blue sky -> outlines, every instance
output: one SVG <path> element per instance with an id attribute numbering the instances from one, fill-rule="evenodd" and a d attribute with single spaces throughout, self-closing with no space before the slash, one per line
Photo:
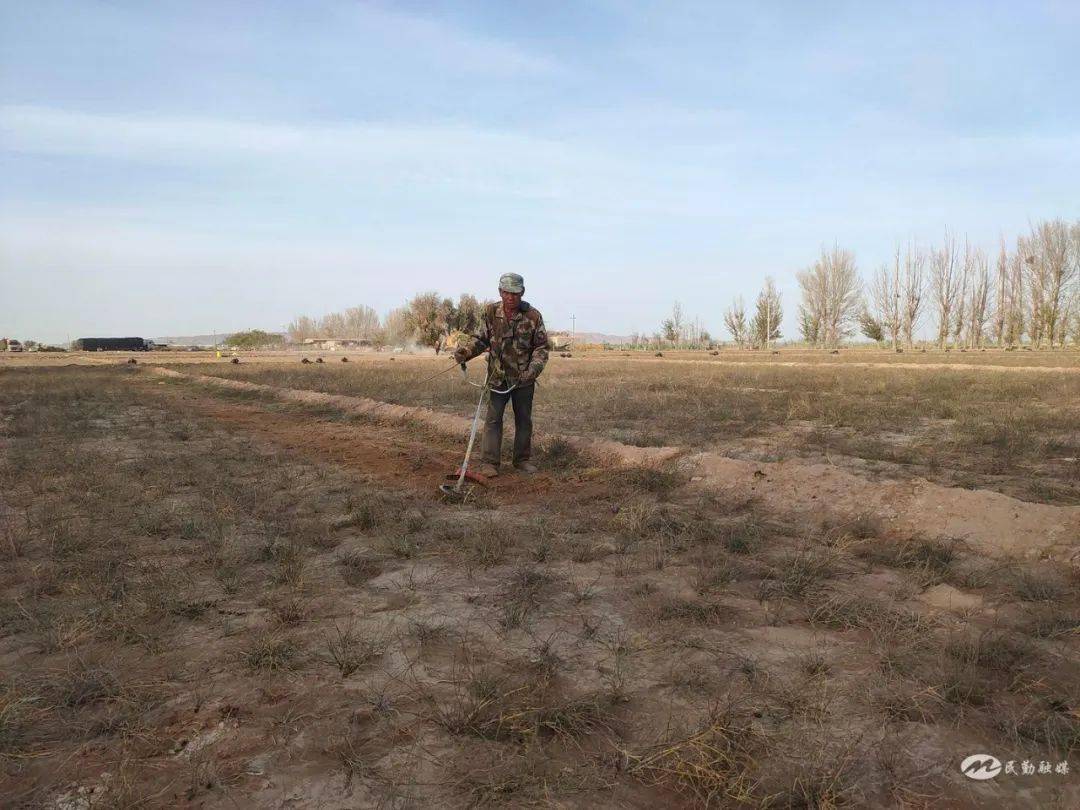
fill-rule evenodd
<path id="1" fill-rule="evenodd" d="M 795 334 L 796 272 L 834 241 L 855 251 L 864 275 L 886 259 L 898 239 L 939 240 L 946 227 L 990 248 L 1043 217 L 1080 217 L 1080 4 L 1073 2 L 896 3 L 544 2 L 181 2 L 0 0 L 0 334 L 51 340 L 105 333 L 156 335 L 280 327 L 290 319 L 364 303 L 385 311 L 421 289 L 492 296 L 500 272 L 520 271 L 551 329 L 569 326 L 618 333 L 654 330 L 675 299 L 719 334 L 722 311 L 736 294 L 751 300 L 769 273 L 785 294 L 785 334 Z"/>

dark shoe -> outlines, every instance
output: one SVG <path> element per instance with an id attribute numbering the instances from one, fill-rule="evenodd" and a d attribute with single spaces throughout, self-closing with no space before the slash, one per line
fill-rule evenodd
<path id="1" fill-rule="evenodd" d="M 487 478 L 497 477 L 499 474 L 499 469 L 495 465 L 488 463 L 482 463 L 476 471 L 481 475 Z"/>
<path id="2" fill-rule="evenodd" d="M 530 462 L 524 461 L 514 465 L 517 470 L 523 474 L 530 475 L 535 474 L 538 470 L 538 468 Z"/>

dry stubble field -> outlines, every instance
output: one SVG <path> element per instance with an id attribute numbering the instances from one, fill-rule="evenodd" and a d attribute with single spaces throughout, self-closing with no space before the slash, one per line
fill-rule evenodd
<path id="1" fill-rule="evenodd" d="M 0 672 L 0 794 L 15 807 L 409 807 L 486 805 L 584 807 L 1076 806 L 1080 801 L 1080 581 L 1075 553 L 1080 547 L 1080 365 L 1075 354 L 993 353 L 621 357 L 607 353 L 553 360 L 537 394 L 541 474 L 530 480 L 504 475 L 463 505 L 441 502 L 435 487 L 459 460 L 474 391 L 450 375 L 418 387 L 444 360 L 366 355 L 302 366 L 296 356 L 243 357 L 239 366 L 202 357 L 142 356 L 134 367 L 118 356 L 6 360 L 0 374 Z M 956 766 L 969 753 L 1072 766 L 1070 772 L 967 781 Z M 395 402 L 440 411 L 374 411 L 369 403 L 310 391 Z M 163 376 L 146 367 L 167 362 L 184 376 Z"/>

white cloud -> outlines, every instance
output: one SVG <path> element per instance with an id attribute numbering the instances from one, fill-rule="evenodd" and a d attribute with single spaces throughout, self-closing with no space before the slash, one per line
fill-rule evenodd
<path id="1" fill-rule="evenodd" d="M 689 167 L 670 164 L 661 157 L 652 162 L 596 144 L 563 138 L 535 136 L 455 124 L 296 124 L 258 123 L 207 118 L 96 114 L 32 106 L 0 107 L 0 143 L 7 152 L 75 156 L 133 162 L 147 166 L 207 168 L 224 183 L 237 178 L 285 182 L 292 191 L 321 187 L 332 193 L 348 184 L 381 192 L 444 193 L 456 201 L 471 197 L 489 202 L 508 198 L 570 205 L 581 212 L 664 212 L 695 216 L 694 198 L 712 197 L 725 170 L 723 165 Z"/>
<path id="2" fill-rule="evenodd" d="M 346 20 L 355 26 L 358 33 L 394 43 L 396 48 L 416 59 L 435 61 L 454 71 L 484 73 L 496 75 L 517 74 L 556 75 L 565 73 L 564 67 L 550 58 L 523 49 L 506 41 L 463 30 L 435 17 L 415 15 L 370 4 L 351 4 L 343 13 Z"/>

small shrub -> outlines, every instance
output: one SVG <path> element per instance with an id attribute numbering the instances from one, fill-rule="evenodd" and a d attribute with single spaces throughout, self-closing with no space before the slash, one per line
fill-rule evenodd
<path id="1" fill-rule="evenodd" d="M 364 666 L 382 656 L 385 646 L 381 638 L 367 636 L 357 629 L 352 621 L 342 624 L 335 622 L 331 630 L 324 635 L 324 645 L 329 659 L 338 669 L 343 678 L 347 678 Z"/>

